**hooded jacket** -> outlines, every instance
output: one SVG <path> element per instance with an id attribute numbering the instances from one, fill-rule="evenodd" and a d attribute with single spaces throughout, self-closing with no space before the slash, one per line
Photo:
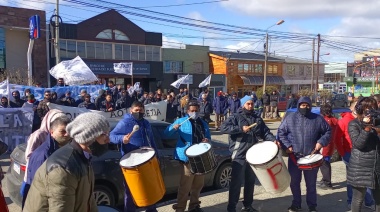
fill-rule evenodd
<path id="1" fill-rule="evenodd" d="M 336 130 L 338 127 L 338 120 L 334 117 L 332 117 L 324 116 L 325 121 L 328 123 L 331 128 L 331 136 L 329 144 L 325 147 L 323 147 L 322 151 L 322 155 L 326 157 L 326 156 L 330 156 L 330 158 L 333 154 L 335 149 L 337 139 L 338 141 L 337 132 L 336 134 L 337 130 Z"/>
<path id="2" fill-rule="evenodd" d="M 265 141 L 274 141 L 276 140 L 275 136 L 271 133 L 269 128 L 267 127 L 262 118 L 258 117 L 252 110 L 250 114 L 248 114 L 242 109 L 244 108 L 239 108 L 236 113 L 228 117 L 228 119 L 222 123 L 221 128 L 221 132 L 225 134 L 229 134 L 229 148 L 232 155 L 232 160 L 237 159 L 245 159 L 247 150 L 259 141 L 259 138 Z M 249 126 L 254 123 L 258 124 L 246 133 L 243 132 L 243 126 Z"/>
<path id="3" fill-rule="evenodd" d="M 355 119 L 351 112 L 344 112 L 346 113 L 342 113 L 341 116 L 342 117 L 338 122 L 337 133 L 336 137 L 339 139 L 336 142 L 336 148 L 339 154 L 343 157 L 345 154 L 346 153 L 350 153 L 352 148 L 352 144 L 351 139 L 348 132 L 348 126 L 349 122 Z"/>
<path id="4" fill-rule="evenodd" d="M 307 103 L 312 106 L 310 98 L 306 97 L 301 97 L 297 104 L 298 109 L 297 112 L 289 114 L 283 121 L 278 129 L 278 138 L 281 143 L 287 148 L 292 147 L 296 157 L 302 157 L 311 154 L 315 148 L 317 142 L 321 144 L 324 147 L 328 145 L 330 141 L 331 133 L 331 128 L 321 115 L 316 114 L 311 112 L 306 116 L 302 115 L 299 111 L 299 105 L 302 103 Z"/>
<path id="5" fill-rule="evenodd" d="M 222 96 L 218 96 L 214 99 L 213 103 L 213 107 L 216 114 L 224 114 L 228 108 L 227 98 L 225 98 L 225 97 L 221 95 Z"/>
<path id="6" fill-rule="evenodd" d="M 144 146 L 150 146 L 155 149 L 157 155 L 158 157 L 158 153 L 151 126 L 149 122 L 145 119 L 140 120 L 136 120 L 131 114 L 126 114 L 123 118 L 110 133 L 110 142 L 116 144 L 121 144 L 121 154 L 123 155 Z M 124 144 L 123 141 L 124 136 L 132 132 L 134 125 L 138 125 L 140 129 L 132 135 L 128 144 Z"/>

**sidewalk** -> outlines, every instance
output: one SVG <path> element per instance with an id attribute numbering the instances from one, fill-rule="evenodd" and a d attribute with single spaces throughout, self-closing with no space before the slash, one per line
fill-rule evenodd
<path id="1" fill-rule="evenodd" d="M 343 161 L 332 163 L 332 174 L 333 190 L 325 190 L 317 189 L 318 199 L 318 205 L 317 210 L 320 212 L 342 212 L 351 211 L 347 208 L 346 197 L 346 185 L 345 181 L 346 177 L 346 170 Z M 287 211 L 287 209 L 291 204 L 292 198 L 290 188 L 278 195 L 274 195 L 266 192 L 260 185 L 255 186 L 254 199 L 253 207 L 262 212 L 278 212 Z M 202 193 L 201 201 L 201 205 L 205 212 L 221 212 L 226 211 L 228 198 L 228 191 L 225 189 Z M 173 212 L 172 205 L 175 200 L 164 203 L 158 209 L 159 212 Z M 303 211 L 308 211 L 305 198 L 306 190 L 305 182 L 301 182 L 301 188 L 303 201 L 302 205 Z M 240 211 L 242 204 L 240 201 L 237 207 L 237 211 Z M 363 208 L 362 212 L 367 212 L 372 211 L 366 208 Z M 319 181 L 321 178 L 320 172 L 318 179 Z M 287 158 L 284 158 L 286 162 L 287 164 Z M 243 193 L 243 189 L 241 193 Z"/>

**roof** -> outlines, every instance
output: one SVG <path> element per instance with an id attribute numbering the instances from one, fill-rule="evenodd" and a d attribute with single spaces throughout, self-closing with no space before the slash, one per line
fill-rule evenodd
<path id="1" fill-rule="evenodd" d="M 223 57 L 229 57 L 230 60 L 249 60 L 260 61 L 264 61 L 265 59 L 265 55 L 253 53 L 241 53 L 226 51 L 210 51 L 209 53 L 217 55 Z M 285 62 L 283 61 L 285 60 L 272 57 L 268 57 L 268 61 L 270 61 Z"/>
<path id="2" fill-rule="evenodd" d="M 294 58 L 293 58 L 286 56 L 273 56 L 276 58 L 285 60 L 285 63 L 290 63 L 305 64 L 310 64 L 313 62 L 310 60 L 305 60 Z"/>

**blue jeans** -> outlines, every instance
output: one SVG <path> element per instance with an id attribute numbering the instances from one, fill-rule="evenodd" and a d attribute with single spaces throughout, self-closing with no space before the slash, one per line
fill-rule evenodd
<path id="1" fill-rule="evenodd" d="M 293 197 L 292 205 L 295 206 L 301 207 L 302 200 L 301 197 L 301 190 L 300 185 L 302 178 L 302 171 L 303 173 L 307 189 L 306 192 L 306 201 L 309 208 L 312 207 L 316 207 L 317 205 L 317 197 L 316 186 L 317 176 L 319 169 L 320 168 L 317 168 L 309 170 L 300 170 L 297 165 L 293 161 L 290 156 L 288 159 L 288 168 L 291 178 L 290 186 Z"/>
<path id="2" fill-rule="evenodd" d="M 235 212 L 237 203 L 238 203 L 241 189 L 242 181 L 244 176 L 244 195 L 243 206 L 247 207 L 251 206 L 253 202 L 253 198 L 255 182 L 256 176 L 253 171 L 248 162 L 242 159 L 236 159 L 232 161 L 231 181 L 229 188 L 229 196 L 227 210 L 229 212 Z"/>
<path id="3" fill-rule="evenodd" d="M 371 189 L 367 188 L 366 191 L 364 202 L 366 206 L 370 206 L 374 204 L 374 198 L 373 200 Z M 353 193 L 352 186 L 348 184 L 347 185 L 347 203 L 351 205 Z M 346 166 L 346 172 L 348 171 L 348 167 L 349 161 L 351 154 L 352 153 L 345 153 L 345 154 L 342 159 Z"/>
<path id="4" fill-rule="evenodd" d="M 125 191 L 124 202 L 124 212 L 135 212 L 136 210 L 136 204 L 135 206 L 134 201 L 129 188 L 126 182 L 124 182 Z M 156 205 L 154 205 L 146 207 L 146 212 L 157 212 Z"/>

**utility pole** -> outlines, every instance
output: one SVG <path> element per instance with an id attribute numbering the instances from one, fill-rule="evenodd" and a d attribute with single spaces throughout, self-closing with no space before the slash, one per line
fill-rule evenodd
<path id="1" fill-rule="evenodd" d="M 320 51 L 321 41 L 320 37 L 321 37 L 319 33 L 317 36 L 318 37 L 317 40 L 318 38 L 317 43 L 318 47 L 317 50 L 317 67 L 316 82 L 316 92 L 318 91 L 319 85 L 318 81 L 319 77 L 319 63 Z"/>
<path id="2" fill-rule="evenodd" d="M 264 76 L 263 85 L 263 94 L 265 94 L 266 86 L 267 70 L 268 54 L 268 32 L 266 32 L 266 41 L 264 50 L 265 52 L 264 70 L 264 74 L 263 78 Z"/>
<path id="3" fill-rule="evenodd" d="M 59 0 L 57 0 L 56 3 L 55 26 L 55 51 L 56 61 L 56 65 L 59 64 L 60 60 L 60 54 L 59 37 Z"/>
<path id="4" fill-rule="evenodd" d="M 314 94 L 315 93 L 314 84 L 314 63 L 315 47 L 315 39 L 314 37 L 312 44 L 312 57 L 311 72 L 311 90 Z"/>

